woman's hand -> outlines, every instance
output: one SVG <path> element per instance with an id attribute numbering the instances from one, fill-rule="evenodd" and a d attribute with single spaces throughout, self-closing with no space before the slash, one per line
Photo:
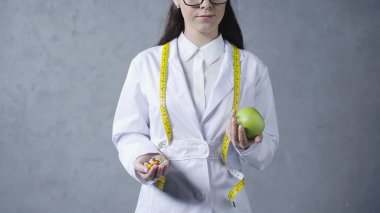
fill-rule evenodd
<path id="1" fill-rule="evenodd" d="M 251 145 L 257 143 L 261 143 L 263 139 L 263 135 L 262 134 L 255 137 L 256 138 L 248 139 L 246 136 L 244 128 L 242 125 L 238 125 L 236 118 L 236 112 L 234 108 L 231 114 L 229 123 L 227 127 L 227 131 L 228 137 L 232 143 L 236 148 L 239 148 L 244 150 L 248 149 Z"/>
<path id="2" fill-rule="evenodd" d="M 163 157 L 163 156 L 157 153 L 148 153 L 137 158 L 134 163 L 134 167 L 137 172 L 142 178 L 143 179 L 147 181 L 152 180 L 158 180 L 160 177 L 165 176 L 168 172 L 169 165 L 169 161 Z M 144 167 L 144 163 L 148 163 L 151 158 L 158 159 L 165 159 L 160 165 L 153 165 L 150 169 L 145 166 Z"/>

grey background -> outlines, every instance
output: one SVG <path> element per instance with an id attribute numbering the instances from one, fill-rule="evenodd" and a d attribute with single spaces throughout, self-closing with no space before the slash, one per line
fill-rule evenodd
<path id="1" fill-rule="evenodd" d="M 0 213 L 28 212 L 33 213 L 52 212 L 134 212 L 140 185 L 128 175 L 118 160 L 116 149 L 111 140 L 112 122 L 117 103 L 130 61 L 138 52 L 155 45 L 161 34 L 170 0 L 153 1 L 99 0 L 0 0 Z M 379 128 L 380 114 L 380 42 L 380 3 L 376 0 L 308 0 L 240 0 L 237 13 L 245 39 L 246 49 L 254 53 L 268 65 L 274 90 L 280 133 L 280 146 L 269 169 L 259 171 L 245 166 L 249 191 L 255 213 L 259 213 L 378 212 L 380 208 L 380 170 L 379 166 L 380 134 Z"/>

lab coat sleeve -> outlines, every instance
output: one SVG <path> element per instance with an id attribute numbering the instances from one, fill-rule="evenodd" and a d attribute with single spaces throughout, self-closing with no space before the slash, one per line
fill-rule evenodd
<path id="1" fill-rule="evenodd" d="M 236 149 L 243 160 L 251 166 L 260 170 L 267 168 L 272 161 L 274 155 L 277 149 L 279 142 L 279 135 L 275 105 L 273 91 L 267 67 L 265 67 L 264 71 L 260 78 L 256 81 L 256 87 L 254 107 L 258 110 L 263 117 L 265 123 L 265 127 L 263 131 L 263 138 L 262 142 L 257 144 L 253 144 L 246 150 L 244 150 L 237 148 Z"/>
<path id="2" fill-rule="evenodd" d="M 137 157 L 149 153 L 158 153 L 158 151 L 154 145 L 150 141 L 149 121 L 148 108 L 149 110 L 148 103 L 141 89 L 141 80 L 140 82 L 141 72 L 135 66 L 132 60 L 127 76 L 127 77 L 122 89 L 115 114 L 112 133 L 112 140 L 118 151 L 119 159 L 126 170 L 134 179 L 143 184 L 150 184 L 154 181 L 145 181 L 138 175 L 134 168 L 134 162 Z"/>

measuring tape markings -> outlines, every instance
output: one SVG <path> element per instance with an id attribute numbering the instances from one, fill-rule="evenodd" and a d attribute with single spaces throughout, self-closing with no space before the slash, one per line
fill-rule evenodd
<path id="1" fill-rule="evenodd" d="M 236 178 L 240 180 L 229 192 L 228 195 L 228 199 L 232 202 L 234 207 L 235 207 L 235 203 L 233 202 L 233 198 L 244 188 L 245 184 L 244 174 L 243 173 L 228 166 L 227 161 L 227 156 L 228 150 L 230 143 L 230 141 L 226 132 L 223 139 L 222 150 L 222 159 L 224 163 L 227 167 L 230 174 Z M 233 108 L 237 112 L 239 108 L 240 94 L 240 55 L 239 50 L 235 45 L 231 45 L 233 46 L 234 72 L 234 94 L 233 103 L 232 110 Z"/>
<path id="2" fill-rule="evenodd" d="M 169 53 L 169 42 L 163 46 L 160 75 L 160 109 L 162 117 L 163 123 L 169 144 L 171 143 L 173 135 L 172 134 L 172 129 L 169 118 L 166 106 L 166 97 L 167 75 L 168 59 Z M 163 190 L 166 180 L 167 179 L 163 176 L 154 184 L 161 190 Z"/>
<path id="3" fill-rule="evenodd" d="M 160 108 L 163 120 L 163 124 L 167 135 L 168 140 L 168 144 L 170 144 L 172 140 L 172 129 L 169 118 L 166 106 L 166 97 L 167 77 L 168 58 L 169 52 L 169 42 L 163 46 L 162 60 L 161 62 L 160 83 Z"/>

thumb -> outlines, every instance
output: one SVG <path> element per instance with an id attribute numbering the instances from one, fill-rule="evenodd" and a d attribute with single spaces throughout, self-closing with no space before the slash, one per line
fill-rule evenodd
<path id="1" fill-rule="evenodd" d="M 146 174 L 147 174 L 149 170 L 148 169 L 148 168 L 139 162 L 136 162 L 135 165 L 135 170 L 141 173 Z"/>
<path id="2" fill-rule="evenodd" d="M 255 143 L 260 143 L 263 137 L 261 136 L 263 135 L 258 135 L 260 136 L 256 136 L 255 139 Z"/>

